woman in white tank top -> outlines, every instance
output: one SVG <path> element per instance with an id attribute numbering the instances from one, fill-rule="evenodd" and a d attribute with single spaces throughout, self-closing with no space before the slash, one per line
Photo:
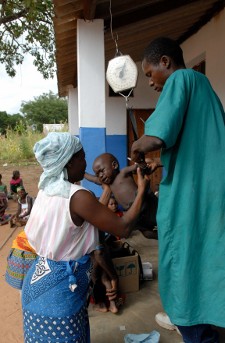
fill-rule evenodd
<path id="1" fill-rule="evenodd" d="M 29 270 L 24 282 L 22 292 L 22 301 L 24 324 L 24 343 L 45 342 L 69 342 L 90 343 L 90 334 L 87 310 L 87 297 L 91 272 L 91 265 L 90 256 L 98 244 L 98 229 L 122 237 L 128 237 L 134 226 L 141 208 L 143 194 L 148 181 L 142 177 L 141 173 L 138 169 L 138 190 L 136 199 L 130 209 L 121 217 L 117 216 L 105 206 L 98 202 L 92 193 L 75 183 L 83 179 L 86 167 L 85 154 L 81 144 L 78 138 L 68 133 L 52 133 L 34 145 L 35 156 L 42 167 L 44 171 L 40 178 L 38 194 L 28 221 L 25 230 L 29 243 L 36 252 L 38 257 Z"/>

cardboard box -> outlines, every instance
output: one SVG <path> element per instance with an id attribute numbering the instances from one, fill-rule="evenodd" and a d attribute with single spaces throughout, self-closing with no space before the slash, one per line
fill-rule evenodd
<path id="1" fill-rule="evenodd" d="M 139 270 L 138 255 L 136 252 L 135 255 L 134 255 L 123 257 L 116 258 L 112 259 L 115 268 L 118 276 L 119 278 L 119 288 L 122 293 L 134 292 L 139 290 Z"/>

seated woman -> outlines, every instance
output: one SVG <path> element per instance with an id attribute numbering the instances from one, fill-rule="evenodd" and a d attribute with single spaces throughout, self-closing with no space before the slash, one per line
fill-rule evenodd
<path id="1" fill-rule="evenodd" d="M 2 174 L 0 174 L 0 192 L 4 192 L 6 195 L 6 197 L 8 193 L 7 189 L 7 187 L 2 181 Z"/>
<path id="2" fill-rule="evenodd" d="M 0 225 L 3 225 L 8 223 L 11 217 L 11 215 L 7 214 L 5 214 L 5 212 L 7 208 L 8 204 L 7 197 L 5 193 L 6 192 L 0 192 Z"/>
<path id="3" fill-rule="evenodd" d="M 33 202 L 33 201 L 32 197 L 30 197 L 23 186 L 17 188 L 18 200 L 18 209 L 16 214 L 12 217 L 11 222 L 11 226 L 15 226 L 14 225 L 18 226 L 22 226 L 26 224 L 30 214 L 32 208 Z"/>

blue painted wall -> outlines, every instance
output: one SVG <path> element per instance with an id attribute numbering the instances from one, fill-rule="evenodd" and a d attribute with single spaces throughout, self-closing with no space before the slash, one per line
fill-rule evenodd
<path id="1" fill-rule="evenodd" d="M 87 169 L 86 169 L 88 173 L 93 174 L 92 165 L 95 158 L 104 152 L 108 152 L 114 155 L 118 159 L 121 169 L 127 165 L 127 135 L 106 135 L 106 128 L 80 128 L 80 139 L 84 148 L 86 156 L 87 165 Z M 101 194 L 103 189 L 99 186 L 84 179 L 81 184 L 86 188 L 94 192 L 98 198 Z"/>

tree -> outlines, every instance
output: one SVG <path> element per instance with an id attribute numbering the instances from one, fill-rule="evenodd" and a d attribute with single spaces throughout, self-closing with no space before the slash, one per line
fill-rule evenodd
<path id="1" fill-rule="evenodd" d="M 45 79 L 53 77 L 55 70 L 55 47 L 53 23 L 53 4 L 51 0 L 0 0 L 0 63 L 4 64 L 7 74 L 12 77 L 16 74 L 15 66 L 21 64 L 24 59 L 24 54 L 29 53 L 34 57 L 34 64 L 39 72 L 40 71 Z"/>
<path id="2" fill-rule="evenodd" d="M 24 122 L 24 118 L 19 114 L 17 114 L 11 115 L 4 111 L 0 111 L 0 134 L 5 135 L 7 130 L 7 128 L 15 129 L 18 123 L 20 122 Z"/>
<path id="3" fill-rule="evenodd" d="M 60 98 L 51 91 L 48 93 L 44 93 L 38 97 L 34 97 L 33 101 L 26 102 L 22 102 L 20 112 L 24 114 L 25 119 L 29 125 L 36 125 L 38 131 L 43 131 L 43 124 L 52 124 L 57 123 L 66 122 L 68 118 L 68 107 L 67 100 L 63 98 Z"/>

